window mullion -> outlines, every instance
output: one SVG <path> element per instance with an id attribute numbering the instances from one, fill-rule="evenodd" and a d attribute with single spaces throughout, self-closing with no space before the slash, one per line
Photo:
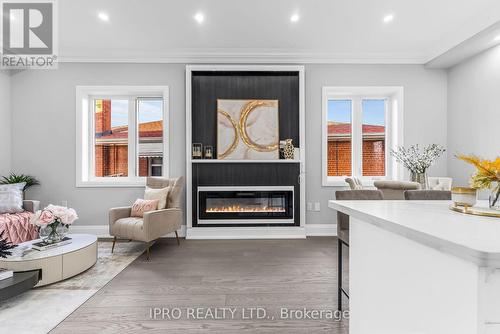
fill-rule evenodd
<path id="1" fill-rule="evenodd" d="M 352 122 L 352 175 L 358 177 L 362 176 L 362 112 L 362 97 L 354 97 L 352 105 L 353 105 Z"/>
<path id="2" fill-rule="evenodd" d="M 394 174 L 393 171 L 392 158 L 391 160 L 390 150 L 392 147 L 393 141 L 392 134 L 394 133 L 389 129 L 393 129 L 393 125 L 392 114 L 391 110 L 392 110 L 392 98 L 385 98 L 385 109 L 385 173 L 384 177 L 391 179 L 397 179 Z"/>
<path id="3" fill-rule="evenodd" d="M 137 124 L 137 101 L 135 97 L 129 97 L 128 110 L 129 131 L 128 132 L 128 177 L 132 178 L 136 177 L 136 169 L 137 161 L 136 157 L 137 145 L 137 131 L 138 133 Z"/>

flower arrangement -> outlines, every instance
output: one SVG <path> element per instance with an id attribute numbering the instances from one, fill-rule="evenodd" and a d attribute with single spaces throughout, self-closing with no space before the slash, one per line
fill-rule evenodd
<path id="1" fill-rule="evenodd" d="M 391 149 L 391 155 L 400 163 L 412 173 L 418 174 L 419 173 L 426 173 L 427 169 L 434 163 L 436 159 L 440 157 L 446 150 L 440 145 L 436 144 L 432 144 L 427 146 L 421 151 L 418 144 L 417 145 L 413 145 L 408 148 L 401 146 L 397 147 L 395 151 Z"/>
<path id="2" fill-rule="evenodd" d="M 473 155 L 456 155 L 457 158 L 470 164 L 476 167 L 476 173 L 472 175 L 470 181 L 471 187 L 478 189 L 492 189 L 489 203 L 491 208 L 500 209 L 500 157 L 498 157 L 494 160 L 485 160 Z"/>
<path id="3" fill-rule="evenodd" d="M 64 236 L 64 229 L 68 229 L 73 222 L 78 219 L 77 213 L 74 209 L 61 206 L 56 206 L 51 204 L 42 210 L 38 210 L 32 218 L 31 217 L 30 223 L 41 228 L 39 230 L 48 229 L 48 234 L 45 240 L 49 242 L 59 242 Z"/>

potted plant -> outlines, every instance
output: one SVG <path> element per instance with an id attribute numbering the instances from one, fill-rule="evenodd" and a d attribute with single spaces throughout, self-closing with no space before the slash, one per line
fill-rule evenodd
<path id="1" fill-rule="evenodd" d="M 11 250 L 16 247 L 18 246 L 14 245 L 2 237 L 5 231 L 1 231 L 3 232 L 0 232 L 0 258 L 5 258 L 8 256 L 12 255 L 12 251 Z"/>
<path id="2" fill-rule="evenodd" d="M 78 217 L 74 209 L 61 206 L 56 206 L 51 204 L 42 210 L 38 210 L 32 218 L 31 217 L 30 223 L 40 228 L 40 236 L 46 243 L 55 243 L 62 240 L 66 234 L 70 226 Z"/>
<path id="3" fill-rule="evenodd" d="M 3 176 L 0 181 L 0 184 L 10 184 L 23 183 L 27 184 L 24 187 L 23 191 L 23 195 L 24 197 L 24 192 L 29 188 L 36 185 L 38 185 L 41 183 L 34 177 L 29 175 L 21 174 L 10 173 L 8 176 Z"/>
<path id="4" fill-rule="evenodd" d="M 457 158 L 470 164 L 476 167 L 476 173 L 472 175 L 470 181 L 471 187 L 478 189 L 491 189 L 491 193 L 489 197 L 489 205 L 491 209 L 500 210 L 500 157 L 498 157 L 494 160 L 490 160 L 482 159 L 473 155 L 456 155 Z"/>
<path id="5" fill-rule="evenodd" d="M 427 172 L 428 168 L 446 151 L 441 145 L 435 144 L 431 144 L 420 150 L 418 143 L 407 148 L 401 146 L 397 147 L 396 150 L 391 149 L 391 155 L 400 163 L 409 170 L 411 181 L 420 183 L 423 189 L 428 189 Z"/>

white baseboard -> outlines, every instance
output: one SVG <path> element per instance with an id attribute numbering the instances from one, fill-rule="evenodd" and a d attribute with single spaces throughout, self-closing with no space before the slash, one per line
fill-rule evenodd
<path id="1" fill-rule="evenodd" d="M 337 224 L 307 224 L 305 225 L 306 231 L 306 235 L 309 236 L 337 236 Z"/>
<path id="2" fill-rule="evenodd" d="M 70 233 L 81 234 L 89 234 L 97 236 L 99 238 L 111 238 L 109 231 L 109 227 L 106 225 L 76 225 L 76 224 L 70 227 Z M 183 225 L 178 233 L 180 237 L 185 237 L 186 231 L 186 227 L 187 226 Z M 163 236 L 169 238 L 175 238 L 175 233 L 170 233 L 170 234 Z"/>
<path id="3" fill-rule="evenodd" d="M 307 236 L 337 236 L 336 224 L 306 224 L 305 228 L 301 227 L 240 227 L 236 228 L 215 227 L 193 228 L 189 229 L 187 236 L 188 239 L 285 239 L 304 238 Z M 109 227 L 106 225 L 78 225 L 76 224 L 70 227 L 70 233 L 81 234 L 90 234 L 102 238 L 112 238 L 109 234 Z M 186 227 L 184 224 L 179 232 L 179 236 L 186 237 Z M 174 232 L 164 237 L 175 237 Z"/>

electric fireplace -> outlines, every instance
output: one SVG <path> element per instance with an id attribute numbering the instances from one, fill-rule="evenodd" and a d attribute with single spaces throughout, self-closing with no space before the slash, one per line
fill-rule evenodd
<path id="1" fill-rule="evenodd" d="M 198 224 L 207 224 L 214 223 L 218 224 L 231 223 L 256 223 L 260 222 L 277 223 L 281 222 L 286 223 L 293 222 L 293 217 L 294 191 L 293 187 L 198 187 Z"/>

